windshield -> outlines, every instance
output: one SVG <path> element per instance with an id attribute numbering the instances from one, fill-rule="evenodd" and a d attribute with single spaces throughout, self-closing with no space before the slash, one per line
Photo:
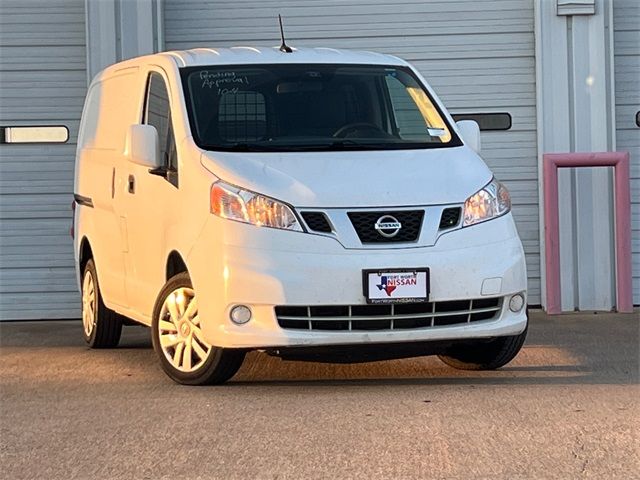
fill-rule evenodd
<path id="1" fill-rule="evenodd" d="M 393 149 L 430 148 L 460 145 L 460 141 L 451 130 L 440 111 L 410 69 L 401 67 L 342 65 L 267 65 L 192 67 L 182 71 L 192 132 L 198 145 L 204 149 L 238 151 L 317 151 L 359 149 Z"/>

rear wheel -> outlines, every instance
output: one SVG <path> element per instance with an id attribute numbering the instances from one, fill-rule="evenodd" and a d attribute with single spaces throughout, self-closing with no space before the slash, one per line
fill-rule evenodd
<path id="1" fill-rule="evenodd" d="M 204 338 L 198 313 L 197 299 L 187 272 L 172 277 L 165 285 L 161 291 L 155 306 L 152 325 L 152 341 L 162 367 L 166 374 L 178 383 L 189 385 L 220 384 L 230 379 L 239 369 L 246 353 L 242 350 L 224 349 L 210 345 Z"/>
<path id="2" fill-rule="evenodd" d="M 91 348 L 110 348 L 118 346 L 122 329 L 122 321 L 119 315 L 105 306 L 102 297 L 98 282 L 97 274 L 94 261 L 91 258 L 87 263 L 84 270 L 82 280 L 82 311 L 83 331 L 85 340 Z"/>
<path id="3" fill-rule="evenodd" d="M 528 329 L 528 326 L 520 335 L 500 337 L 488 341 L 471 343 L 456 346 L 451 348 L 443 355 L 439 355 L 439 358 L 446 364 L 457 369 L 464 370 L 493 370 L 502 367 L 514 359 L 521 349 L 525 341 Z"/>

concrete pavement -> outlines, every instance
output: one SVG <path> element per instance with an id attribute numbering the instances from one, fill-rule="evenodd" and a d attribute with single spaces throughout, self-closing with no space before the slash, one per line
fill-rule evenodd
<path id="1" fill-rule="evenodd" d="M 233 381 L 222 387 L 184 387 L 173 384 L 161 371 L 149 341 L 148 329 L 126 326 L 119 349 L 89 351 L 82 342 L 80 321 L 0 323 L 0 478 L 74 479 L 241 478 L 365 478 L 618 479 L 640 478 L 639 315 L 587 314 L 548 317 L 538 312 L 532 315 L 528 341 L 516 361 L 496 372 L 462 372 L 451 369 L 432 357 L 355 365 L 331 365 L 288 362 L 252 352 Z"/>

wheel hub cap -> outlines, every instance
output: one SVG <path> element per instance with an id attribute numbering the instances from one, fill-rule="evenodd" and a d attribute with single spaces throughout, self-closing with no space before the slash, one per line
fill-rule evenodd
<path id="1" fill-rule="evenodd" d="M 170 293 L 165 299 L 162 306 L 158 323 L 160 347 L 165 357 L 177 370 L 187 373 L 196 371 L 205 363 L 211 353 L 212 347 L 205 341 L 201 330 L 196 297 L 192 288 L 178 288 Z"/>
<path id="2" fill-rule="evenodd" d="M 183 337 L 188 337 L 188 336 L 190 333 L 190 328 L 187 322 L 183 322 L 180 328 L 180 332 Z"/>
<path id="3" fill-rule="evenodd" d="M 83 279 L 82 294 L 82 317 L 84 333 L 87 337 L 91 336 L 94 326 L 95 320 L 96 300 L 96 296 L 94 280 L 91 272 L 87 271 Z"/>

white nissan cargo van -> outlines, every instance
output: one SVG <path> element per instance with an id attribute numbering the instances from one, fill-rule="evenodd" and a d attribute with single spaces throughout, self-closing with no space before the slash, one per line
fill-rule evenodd
<path id="1" fill-rule="evenodd" d="M 185 384 L 223 383 L 237 372 L 247 351 L 258 349 L 281 358 L 333 362 L 356 362 L 437 354 L 448 365 L 464 369 L 495 369 L 512 360 L 523 345 L 527 331 L 525 258 L 512 216 L 509 193 L 479 157 L 480 141 L 477 123 L 465 121 L 456 124 L 421 75 L 405 61 L 385 54 L 320 49 L 235 48 L 160 53 L 119 63 L 104 70 L 91 82 L 80 126 L 75 175 L 74 243 L 85 339 L 91 347 L 116 347 L 123 323 L 134 321 L 151 327 L 153 344 L 164 370 L 173 380 Z"/>

